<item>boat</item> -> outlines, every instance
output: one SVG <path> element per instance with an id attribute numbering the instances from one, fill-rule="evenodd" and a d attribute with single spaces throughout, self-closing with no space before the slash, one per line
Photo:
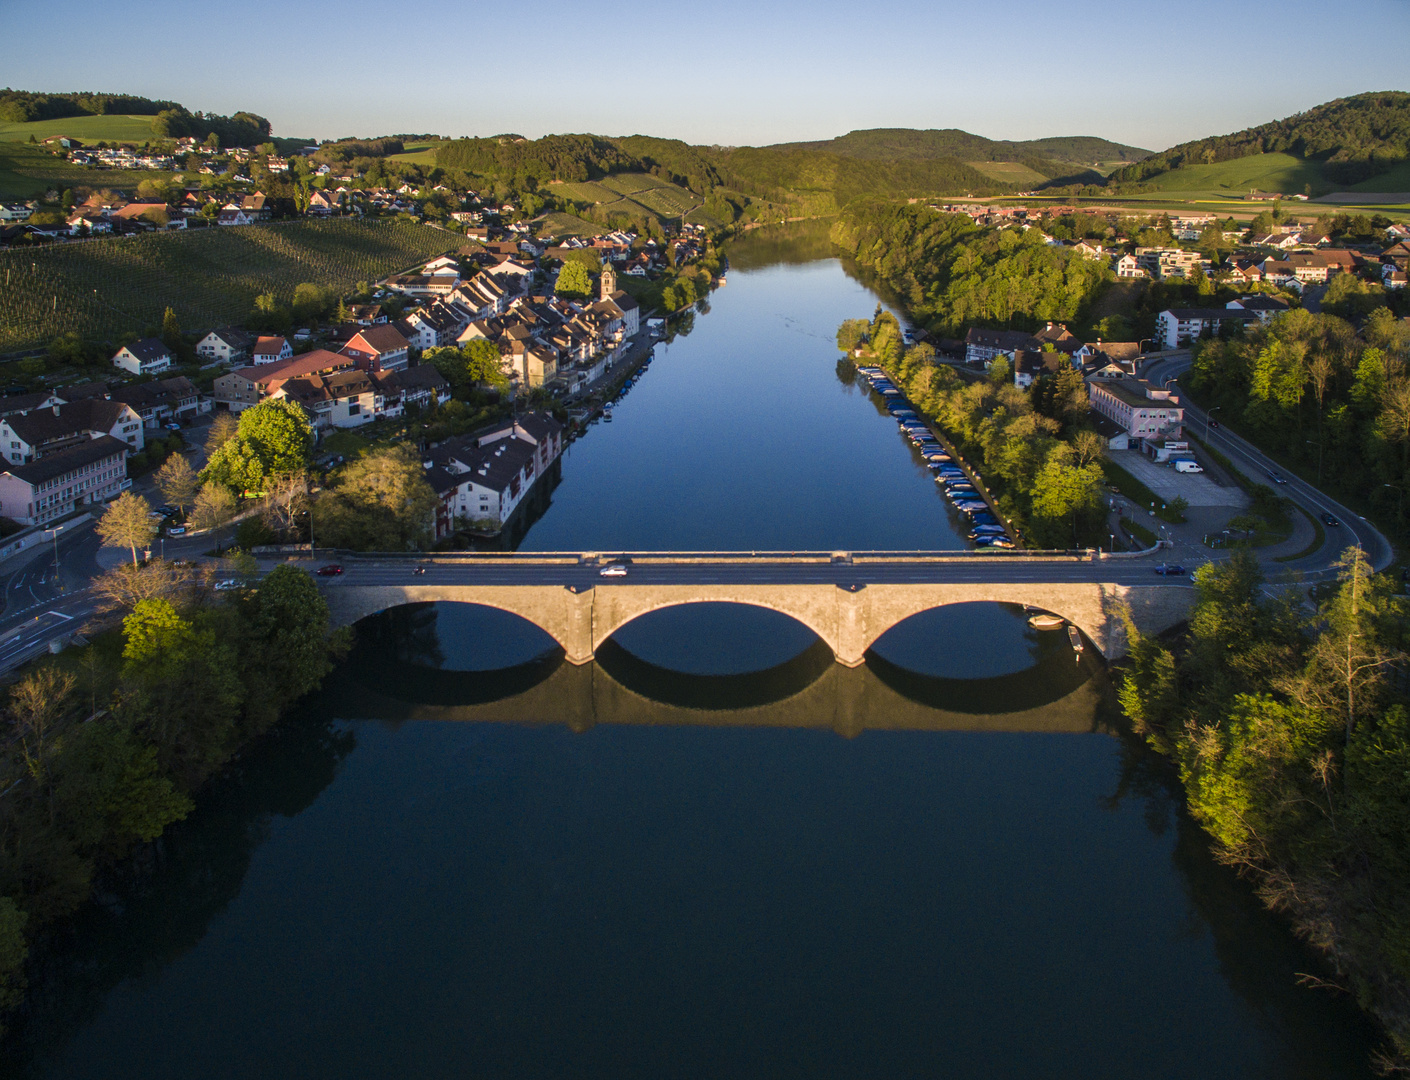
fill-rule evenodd
<path id="1" fill-rule="evenodd" d="M 1048 613 L 1035 613 L 1029 617 L 1028 622 L 1031 627 L 1041 630 L 1051 630 L 1058 629 L 1065 625 L 1066 620 L 1059 616 Z"/>
<path id="2" fill-rule="evenodd" d="M 613 418 L 612 410 L 607 409 L 602 412 L 602 420 L 605 422 L 611 422 Z"/>
<path id="3" fill-rule="evenodd" d="M 1069 625 L 1067 629 L 1068 638 L 1075 654 L 1079 654 L 1079 659 L 1084 647 L 1080 633 L 1075 626 Z"/>

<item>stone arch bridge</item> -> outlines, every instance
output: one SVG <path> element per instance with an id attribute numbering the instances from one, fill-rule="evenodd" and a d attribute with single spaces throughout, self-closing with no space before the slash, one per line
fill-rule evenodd
<path id="1" fill-rule="evenodd" d="M 1051 582 L 893 582 L 843 583 L 823 581 L 767 582 L 659 583 L 629 579 L 599 585 L 595 573 L 580 584 L 488 584 L 435 581 L 433 573 L 407 582 L 362 582 L 353 574 L 324 588 L 334 625 L 347 625 L 378 612 L 415 602 L 458 602 L 488 606 L 521 616 L 555 638 L 572 664 L 587 664 L 618 629 L 648 612 L 684 604 L 718 602 L 764 607 L 785 614 L 808 627 L 831 649 L 837 661 L 851 668 L 863 664 L 867 650 L 889 629 L 913 615 L 941 606 L 979 602 L 1027 605 L 1057 614 L 1077 626 L 1109 661 L 1125 654 L 1127 642 L 1121 610 L 1127 608 L 1142 633 L 1158 633 L 1186 619 L 1193 594 L 1191 588 L 1168 585 L 1129 585 L 1091 581 Z"/>

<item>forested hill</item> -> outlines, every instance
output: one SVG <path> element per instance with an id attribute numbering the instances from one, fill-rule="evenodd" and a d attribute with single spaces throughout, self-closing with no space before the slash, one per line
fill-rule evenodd
<path id="1" fill-rule="evenodd" d="M 1150 151 L 1093 137 L 1063 137 L 1026 141 L 992 140 L 957 129 L 883 129 L 860 129 L 827 141 L 780 144 L 765 148 L 776 151 L 799 150 L 819 150 L 855 158 L 896 160 L 949 158 L 961 161 L 1021 161 L 1032 158 L 1091 164 L 1099 162 L 1134 162 L 1150 155 Z"/>
<path id="2" fill-rule="evenodd" d="M 222 146 L 254 147 L 270 140 L 272 129 L 270 122 L 261 116 L 243 110 L 228 117 L 212 113 L 192 112 L 179 103 L 134 95 L 90 92 L 46 93 L 13 90 L 0 88 L 0 123 L 16 124 L 94 116 L 152 117 L 152 136 L 158 139 L 192 137 L 203 140 L 212 135 L 218 137 Z"/>
<path id="3" fill-rule="evenodd" d="M 1209 137 L 1173 147 L 1120 170 L 1110 177 L 1116 183 L 1144 181 L 1186 165 L 1210 164 L 1266 153 L 1282 153 L 1322 162 L 1325 176 L 1341 185 L 1360 182 L 1400 166 L 1410 157 L 1410 92 L 1384 91 L 1357 95 L 1325 103 L 1308 111 L 1229 135 Z"/>

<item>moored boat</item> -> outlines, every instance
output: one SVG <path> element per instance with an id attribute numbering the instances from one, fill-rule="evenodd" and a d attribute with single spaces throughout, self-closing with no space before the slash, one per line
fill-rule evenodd
<path id="1" fill-rule="evenodd" d="M 1058 629 L 1065 625 L 1066 620 L 1059 616 L 1049 613 L 1035 613 L 1029 617 L 1028 622 L 1031 627 L 1041 630 L 1053 630 Z"/>

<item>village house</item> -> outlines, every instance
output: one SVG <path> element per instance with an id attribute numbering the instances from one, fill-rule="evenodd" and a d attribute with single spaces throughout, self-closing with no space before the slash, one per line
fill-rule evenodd
<path id="1" fill-rule="evenodd" d="M 1157 317 L 1157 336 L 1161 341 L 1164 349 L 1175 349 L 1197 340 L 1206 334 L 1217 335 L 1224 323 L 1235 322 L 1248 323 L 1260 320 L 1258 314 L 1230 307 L 1222 308 L 1182 308 L 1163 310 Z"/>
<path id="2" fill-rule="evenodd" d="M 255 217 L 245 212 L 241 207 L 231 204 L 221 210 L 216 219 L 216 225 L 221 226 L 242 226 L 255 224 Z"/>
<path id="3" fill-rule="evenodd" d="M 1022 331 L 992 330 L 981 328 L 971 328 L 965 336 L 965 360 L 967 364 L 988 368 L 993 361 L 1001 355 L 1011 360 L 1016 350 L 1037 350 L 1041 346 L 1032 335 Z"/>
<path id="4" fill-rule="evenodd" d="M 1148 276 L 1147 271 L 1141 267 L 1134 255 L 1129 253 L 1121 253 L 1112 260 L 1112 268 L 1118 278 L 1143 278 Z"/>
<path id="5" fill-rule="evenodd" d="M 168 370 L 172 365 L 172 356 L 164 344 L 159 338 L 145 338 L 119 349 L 112 359 L 112 364 L 136 375 L 156 375 Z"/>
<path id="6" fill-rule="evenodd" d="M 173 378 L 126 385 L 113 390 L 109 396 L 109 400 L 125 404 L 140 416 L 146 428 L 156 428 L 167 422 L 192 420 L 204 410 L 197 386 L 184 376 L 178 376 Z"/>
<path id="7" fill-rule="evenodd" d="M 498 529 L 509 519 L 533 486 L 563 453 L 562 426 L 548 414 L 530 413 L 505 426 L 479 436 L 466 436 L 448 441 L 429 451 L 426 478 L 439 499 L 434 526 L 436 539 L 443 539 L 466 527 Z"/>
<path id="8" fill-rule="evenodd" d="M 1188 277 L 1196 267 L 1205 266 L 1205 260 L 1199 252 L 1191 252 L 1176 248 L 1144 248 L 1138 247 L 1135 254 L 1138 265 L 1153 278 L 1159 279 L 1169 277 Z"/>
<path id="9" fill-rule="evenodd" d="M 269 387 L 272 382 L 315 374 L 321 375 L 356 367 L 356 361 L 354 357 L 319 349 L 277 364 L 250 366 L 226 373 L 215 379 L 212 395 L 216 409 L 237 412 L 257 404 L 270 394 Z"/>
<path id="10" fill-rule="evenodd" d="M 277 363 L 291 358 L 293 354 L 292 347 L 284 337 L 274 336 L 261 336 L 257 340 L 251 350 L 251 363 L 256 366 Z"/>
<path id="11" fill-rule="evenodd" d="M 253 346 L 254 336 L 239 328 L 228 327 L 210 331 L 196 346 L 197 355 L 204 360 L 229 364 L 235 363 L 248 357 Z"/>
<path id="12" fill-rule="evenodd" d="M 134 452 L 142 450 L 145 445 L 142 420 L 132 408 L 121 402 L 92 398 L 58 404 L 0 418 L 0 452 L 11 464 L 24 464 L 101 437 L 112 437 L 120 440 Z"/>
<path id="13" fill-rule="evenodd" d="M 102 502 L 119 494 L 126 484 L 126 459 L 130 444 L 106 435 L 87 440 L 28 463 L 9 465 L 0 475 L 0 514 L 24 526 L 42 525 L 67 515 L 83 506 Z"/>
<path id="14" fill-rule="evenodd" d="M 374 371 L 402 369 L 408 365 L 409 353 L 409 341 L 391 324 L 382 324 L 363 328 L 345 344 L 339 352 L 354 359 L 358 367 Z"/>
<path id="15" fill-rule="evenodd" d="M 1228 302 L 1226 306 L 1229 309 L 1245 311 L 1256 316 L 1261 324 L 1267 324 L 1275 316 L 1289 310 L 1289 304 L 1282 299 L 1264 294 L 1250 294 Z"/>

